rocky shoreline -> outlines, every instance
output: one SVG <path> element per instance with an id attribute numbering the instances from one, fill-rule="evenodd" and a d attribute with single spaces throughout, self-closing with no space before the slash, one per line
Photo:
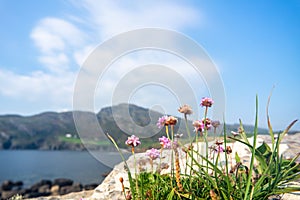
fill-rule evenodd
<path id="1" fill-rule="evenodd" d="M 2 183 L 0 189 L 0 198 L 1 200 L 5 200 L 10 198 L 16 195 L 21 195 L 23 199 L 30 198 L 35 198 L 39 197 L 52 196 L 65 195 L 70 193 L 74 193 L 84 191 L 89 191 L 94 189 L 99 185 L 96 183 L 94 183 L 82 185 L 81 183 L 77 183 L 70 179 L 64 178 L 57 178 L 52 181 L 50 180 L 41 180 L 38 182 L 27 188 L 23 188 L 23 183 L 22 181 L 18 181 L 14 182 L 10 180 L 7 180 Z"/>

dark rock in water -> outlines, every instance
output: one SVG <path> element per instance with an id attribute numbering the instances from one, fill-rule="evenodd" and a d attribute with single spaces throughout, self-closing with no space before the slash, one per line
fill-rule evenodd
<path id="1" fill-rule="evenodd" d="M 73 180 L 64 178 L 57 178 L 59 179 L 55 179 L 53 183 L 53 185 L 57 185 L 61 187 L 65 186 L 69 186 L 73 184 Z"/>
<path id="2" fill-rule="evenodd" d="M 49 180 L 42 180 L 38 182 L 31 186 L 30 189 L 32 192 L 38 192 L 39 188 L 43 186 L 46 186 L 50 188 L 52 186 L 52 182 Z"/>
<path id="3" fill-rule="evenodd" d="M 18 187 L 23 186 L 23 182 L 22 181 L 18 181 L 14 183 L 14 186 Z"/>
<path id="4" fill-rule="evenodd" d="M 70 186 L 65 186 L 61 187 L 59 191 L 60 195 L 62 195 L 74 192 L 78 192 L 82 191 L 82 185 L 80 183 L 76 183 Z"/>
<path id="5" fill-rule="evenodd" d="M 90 184 L 86 184 L 84 187 L 85 190 L 93 190 L 100 184 L 94 183 Z"/>
<path id="6" fill-rule="evenodd" d="M 2 191 L 8 191 L 12 190 L 13 186 L 14 188 L 14 183 L 12 181 L 8 180 L 7 180 L 3 182 L 1 187 Z"/>

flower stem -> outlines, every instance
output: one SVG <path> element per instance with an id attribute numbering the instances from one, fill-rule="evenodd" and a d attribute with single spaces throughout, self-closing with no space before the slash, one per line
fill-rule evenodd
<path id="1" fill-rule="evenodd" d="M 134 149 L 134 147 L 132 147 L 132 153 L 134 157 L 134 161 L 135 173 L 136 189 L 138 197 L 138 199 L 140 199 L 139 196 L 140 196 L 139 194 L 138 179 L 137 175 L 138 177 L 137 173 L 136 160 Z"/>
<path id="2" fill-rule="evenodd" d="M 168 125 L 165 126 L 167 138 L 170 139 L 169 132 Z"/>
<path id="3" fill-rule="evenodd" d="M 206 105 L 205 109 L 204 118 L 204 137 L 206 145 L 206 164 L 207 174 L 208 172 L 208 161 L 207 163 L 208 159 L 208 145 L 207 134 L 208 136 L 207 127 L 207 122 L 206 118 L 207 118 L 208 107 Z"/>

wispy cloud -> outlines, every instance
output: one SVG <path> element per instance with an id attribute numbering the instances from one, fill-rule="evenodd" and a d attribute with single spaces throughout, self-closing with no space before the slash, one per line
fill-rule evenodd
<path id="1" fill-rule="evenodd" d="M 32 30 L 31 37 L 36 45 L 42 53 L 52 53 L 56 51 L 65 51 L 70 48 L 77 47 L 84 44 L 85 34 L 70 22 L 66 21 L 67 20 L 52 17 L 48 17 L 41 20 L 37 23 L 36 27 Z"/>
<path id="2" fill-rule="evenodd" d="M 70 103 L 73 89 L 73 80 L 74 74 L 70 72 L 55 76 L 41 71 L 35 71 L 27 75 L 23 75 L 14 73 L 10 71 L 0 70 L 0 91 L 2 95 L 15 99 L 19 99 L 25 106 L 26 102 L 39 102 L 44 101 L 45 105 L 49 104 L 66 105 Z"/>
<path id="3" fill-rule="evenodd" d="M 181 30 L 192 25 L 197 21 L 199 22 L 200 18 L 199 13 L 194 8 L 178 3 L 180 2 L 164 1 L 157 2 L 149 1 L 109 1 L 110 0 L 102 1 L 97 1 L 87 0 L 85 1 L 77 7 L 82 6 L 85 10 L 92 25 L 99 27 L 99 34 L 103 39 L 119 33 L 134 29 L 148 27 L 154 27 L 167 28 L 177 30 Z"/>

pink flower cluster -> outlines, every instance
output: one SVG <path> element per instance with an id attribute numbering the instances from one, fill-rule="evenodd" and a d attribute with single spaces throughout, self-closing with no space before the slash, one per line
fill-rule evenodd
<path id="1" fill-rule="evenodd" d="M 150 157 L 150 159 L 154 160 L 160 157 L 160 153 L 159 150 L 153 148 L 151 149 L 146 151 L 146 155 Z"/>
<path id="2" fill-rule="evenodd" d="M 200 106 L 205 107 L 211 107 L 214 102 L 211 98 L 205 97 L 203 97 L 201 101 Z"/>
<path id="3" fill-rule="evenodd" d="M 210 130 L 212 126 L 211 124 L 211 120 L 208 118 L 207 117 L 205 121 L 204 119 L 200 121 L 201 120 L 197 120 L 193 122 L 193 125 L 195 129 L 194 130 L 195 132 L 199 132 L 197 131 L 201 132 L 205 130 L 206 127 L 206 130 Z"/>
<path id="4" fill-rule="evenodd" d="M 165 126 L 165 122 L 166 122 L 168 118 L 169 117 L 165 115 L 165 116 L 160 117 L 158 120 L 157 124 L 158 128 L 161 128 Z"/>
<path id="5" fill-rule="evenodd" d="M 126 145 L 130 146 L 135 147 L 141 144 L 141 141 L 140 143 L 139 138 L 134 135 L 133 135 L 129 137 L 128 138 L 125 143 Z"/>
<path id="6" fill-rule="evenodd" d="M 167 115 L 160 117 L 158 120 L 157 124 L 158 128 L 162 128 L 164 126 L 172 125 L 176 125 L 176 124 L 178 120 L 178 119 L 172 116 L 165 116 Z"/>
<path id="7" fill-rule="evenodd" d="M 204 124 L 201 122 L 203 121 L 197 120 L 193 122 L 194 130 L 195 132 L 199 132 L 197 131 L 202 132 L 204 129 Z"/>
<path id="8" fill-rule="evenodd" d="M 163 148 L 170 149 L 171 147 L 171 143 L 170 139 L 164 136 L 163 135 L 160 139 L 159 137 L 159 141 L 162 147 Z"/>
<path id="9" fill-rule="evenodd" d="M 223 146 L 221 145 L 217 145 L 215 149 L 215 150 L 217 153 L 221 153 L 225 152 L 225 150 Z"/>

